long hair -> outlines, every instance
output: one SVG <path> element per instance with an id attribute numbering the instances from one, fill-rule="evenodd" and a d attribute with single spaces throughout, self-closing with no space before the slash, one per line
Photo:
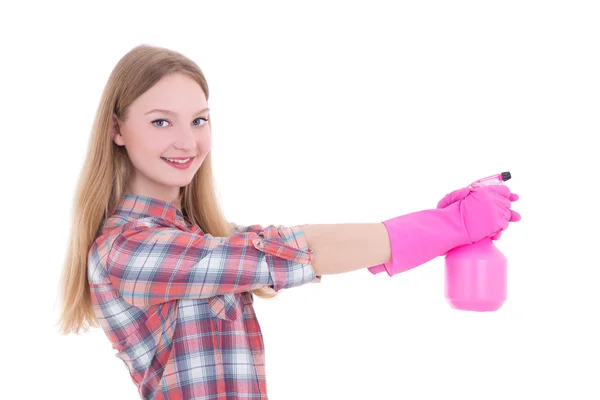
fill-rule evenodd
<path id="1" fill-rule="evenodd" d="M 93 310 L 90 289 L 87 277 L 87 262 L 89 250 L 105 220 L 113 214 L 127 187 L 133 167 L 124 147 L 117 146 L 109 136 L 114 113 L 121 120 L 126 120 L 129 106 L 163 77 L 172 73 L 183 73 L 195 80 L 202 88 L 208 101 L 209 93 L 208 85 L 203 73 L 196 63 L 179 53 L 168 49 L 147 45 L 139 45 L 122 57 L 113 70 L 105 86 L 96 114 L 86 156 L 77 185 L 73 205 L 70 236 L 62 273 L 60 285 L 61 314 L 58 322 L 61 334 L 77 333 L 99 325 Z M 233 227 L 225 218 L 220 208 L 214 182 L 210 151 L 191 182 L 181 189 L 181 202 L 182 212 L 192 223 L 197 225 L 205 232 L 217 237 L 225 237 L 233 234 Z M 270 298 L 277 294 L 269 287 L 251 291 L 259 297 Z M 207 122 L 211 128 L 210 115 Z"/>

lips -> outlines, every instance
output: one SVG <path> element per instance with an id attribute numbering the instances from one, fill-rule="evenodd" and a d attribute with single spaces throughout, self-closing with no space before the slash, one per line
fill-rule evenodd
<path id="1" fill-rule="evenodd" d="M 170 161 L 168 159 L 161 157 L 166 163 L 178 169 L 187 169 L 192 163 L 195 157 L 191 157 L 186 163 L 182 163 L 178 162 Z M 180 159 L 182 158 L 175 158 L 171 160 L 175 160 Z M 187 158 L 183 158 L 184 160 Z"/>

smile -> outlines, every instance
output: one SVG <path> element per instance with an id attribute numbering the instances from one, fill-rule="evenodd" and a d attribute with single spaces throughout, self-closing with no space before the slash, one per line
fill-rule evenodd
<path id="1" fill-rule="evenodd" d="M 168 159 L 160 157 L 164 160 L 164 161 L 173 167 L 179 169 L 184 169 L 188 168 L 191 164 L 194 158 L 194 157 L 186 159 L 180 160 Z"/>

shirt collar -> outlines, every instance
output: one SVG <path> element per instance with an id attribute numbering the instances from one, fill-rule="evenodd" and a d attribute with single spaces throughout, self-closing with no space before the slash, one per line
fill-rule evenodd
<path id="1" fill-rule="evenodd" d="M 181 211 L 172 203 L 154 198 L 141 195 L 136 195 L 127 193 L 122 196 L 115 213 L 122 215 L 131 215 L 137 218 L 152 216 L 160 217 L 168 220 L 178 222 L 185 226 L 186 226 L 186 221 Z"/>

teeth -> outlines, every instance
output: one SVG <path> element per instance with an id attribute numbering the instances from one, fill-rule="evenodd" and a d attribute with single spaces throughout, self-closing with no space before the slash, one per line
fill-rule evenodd
<path id="1" fill-rule="evenodd" d="M 188 162 L 191 158 L 186 159 L 182 160 L 176 160 L 165 158 L 167 160 L 171 162 L 182 164 L 184 164 Z"/>

